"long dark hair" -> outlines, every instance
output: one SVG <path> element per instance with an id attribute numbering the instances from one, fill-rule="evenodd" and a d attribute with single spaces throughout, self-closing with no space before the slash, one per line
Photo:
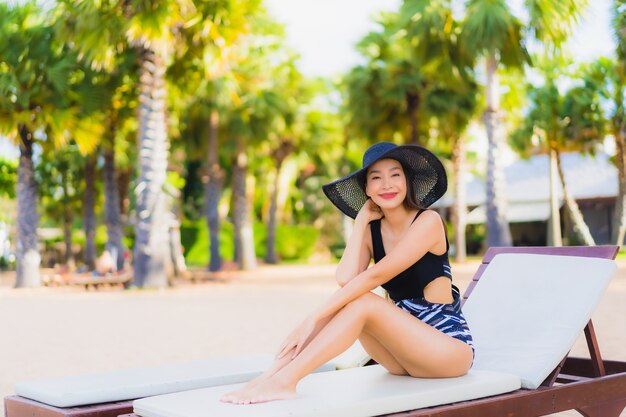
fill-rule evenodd
<path id="1" fill-rule="evenodd" d="M 406 190 L 407 190 L 405 198 L 403 202 L 405 208 L 409 209 L 420 210 L 423 208 L 417 200 L 414 186 L 412 178 L 406 173 L 410 171 L 405 167 L 404 162 L 398 161 L 401 165 L 405 176 L 406 184 Z"/>

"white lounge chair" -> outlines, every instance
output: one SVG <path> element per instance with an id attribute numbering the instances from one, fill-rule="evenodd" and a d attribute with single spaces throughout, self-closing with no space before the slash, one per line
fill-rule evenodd
<path id="1" fill-rule="evenodd" d="M 5 417 L 60 416 L 97 416 L 101 417 L 114 416 L 132 411 L 132 399 L 208 387 L 246 382 L 263 372 L 271 365 L 273 358 L 270 354 L 253 356 L 230 357 L 121 370 L 112 372 L 89 374 L 75 376 L 24 381 L 15 384 L 16 395 L 5 398 Z M 317 370 L 317 372 L 336 370 L 337 365 L 329 362 Z"/>
<path id="2" fill-rule="evenodd" d="M 600 357 L 590 319 L 616 268 L 613 260 L 617 247 L 592 248 L 541 248 L 499 249 L 500 252 L 521 251 L 581 255 L 585 257 L 535 254 L 501 254 L 479 270 L 480 280 L 468 290 L 473 293 L 464 306 L 464 312 L 474 336 L 476 351 L 475 364 L 468 374 L 460 378 L 438 379 L 420 379 L 391 375 L 378 366 L 309 375 L 299 385 L 297 399 L 244 406 L 220 403 L 219 396 L 237 386 L 222 386 L 134 400 L 134 414 L 143 417 L 231 417 L 330 416 L 353 417 L 384 415 L 401 412 L 398 416 L 537 416 L 575 408 L 587 416 L 617 417 L 626 405 L 626 364 L 618 362 L 604 362 Z M 585 327 L 592 353 L 592 359 L 564 360 L 577 337 Z M 579 375 L 569 376 L 558 371 L 577 369 Z M 486 261 L 490 261 L 496 249 L 487 254 Z"/>

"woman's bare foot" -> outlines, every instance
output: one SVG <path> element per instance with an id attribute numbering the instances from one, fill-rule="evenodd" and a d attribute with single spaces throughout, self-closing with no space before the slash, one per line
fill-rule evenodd
<path id="1" fill-rule="evenodd" d="M 245 387 L 240 390 L 227 394 L 221 398 L 221 401 L 236 404 L 253 404 L 286 399 L 294 398 L 296 394 L 295 384 L 283 382 L 280 378 L 271 377 L 263 381 L 259 382 L 248 389 Z"/>
<path id="2" fill-rule="evenodd" d="M 252 389 L 261 383 L 269 379 L 279 371 L 286 365 L 290 362 L 290 359 L 276 360 L 272 366 L 267 370 L 263 373 L 250 381 L 248 383 L 238 390 L 230 392 L 221 397 L 221 401 L 226 402 L 232 402 L 235 394 L 244 392 Z"/>
<path id="3" fill-rule="evenodd" d="M 225 402 L 234 402 L 233 400 L 239 395 L 244 392 L 249 391 L 258 385 L 272 377 L 278 370 L 270 369 L 247 383 L 241 388 L 235 391 L 230 392 L 225 394 L 221 397 L 220 401 Z"/>

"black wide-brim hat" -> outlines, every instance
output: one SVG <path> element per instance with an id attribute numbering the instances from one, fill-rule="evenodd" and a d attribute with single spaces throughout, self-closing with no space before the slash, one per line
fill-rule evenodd
<path id="1" fill-rule="evenodd" d="M 428 207 L 444 195 L 447 189 L 447 177 L 444 166 L 434 154 L 421 146 L 413 145 L 398 145 L 388 142 L 379 142 L 369 147 L 363 157 L 362 168 L 342 178 L 322 187 L 325 194 L 333 204 L 349 217 L 355 218 L 368 198 L 365 192 L 366 175 L 369 167 L 376 162 L 382 159 L 394 159 L 401 163 L 407 177 L 411 180 L 417 203 L 423 208 Z"/>

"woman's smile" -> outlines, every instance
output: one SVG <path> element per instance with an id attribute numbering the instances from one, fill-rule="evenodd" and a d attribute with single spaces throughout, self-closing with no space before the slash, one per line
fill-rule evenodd
<path id="1" fill-rule="evenodd" d="M 391 192 L 387 193 L 379 194 L 380 197 L 384 199 L 391 199 L 395 198 L 398 194 L 397 192 Z"/>

